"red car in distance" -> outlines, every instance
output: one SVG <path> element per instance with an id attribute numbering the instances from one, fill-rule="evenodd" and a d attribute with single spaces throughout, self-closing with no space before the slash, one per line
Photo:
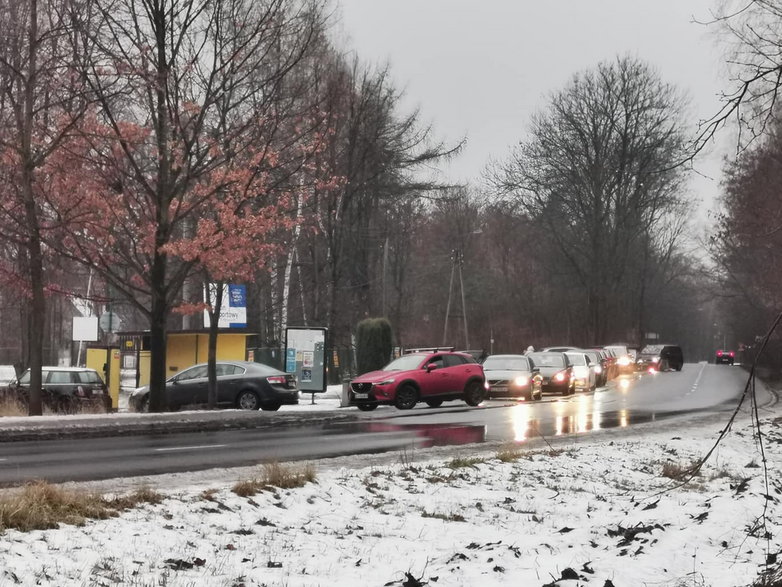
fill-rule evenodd
<path id="1" fill-rule="evenodd" d="M 717 350 L 715 358 L 715 364 L 724 364 L 733 365 L 735 358 L 735 352 L 731 350 Z"/>
<path id="2" fill-rule="evenodd" d="M 363 374 L 350 382 L 349 395 L 350 403 L 363 411 L 370 411 L 376 409 L 378 405 L 393 405 L 402 410 L 411 409 L 419 402 L 424 402 L 431 407 L 438 407 L 446 400 L 462 400 L 471 406 L 478 406 L 486 397 L 485 377 L 482 367 L 470 354 L 448 351 L 429 351 L 406 354 L 391 362 L 380 370 Z"/>

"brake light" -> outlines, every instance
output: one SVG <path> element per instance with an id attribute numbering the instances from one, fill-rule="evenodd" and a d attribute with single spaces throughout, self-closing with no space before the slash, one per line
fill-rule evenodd
<path id="1" fill-rule="evenodd" d="M 730 351 L 730 357 L 734 357 L 735 354 L 734 351 Z"/>
<path id="2" fill-rule="evenodd" d="M 721 357 L 723 355 L 723 351 L 722 350 L 718 350 L 717 352 L 717 356 Z"/>
<path id="3" fill-rule="evenodd" d="M 554 377 L 555 380 L 559 382 L 561 382 L 565 380 L 565 374 L 561 372 L 558 372 Z"/>
<path id="4" fill-rule="evenodd" d="M 267 381 L 271 384 L 284 385 L 286 382 L 286 378 L 283 376 L 269 376 L 268 378 L 267 376 Z"/>

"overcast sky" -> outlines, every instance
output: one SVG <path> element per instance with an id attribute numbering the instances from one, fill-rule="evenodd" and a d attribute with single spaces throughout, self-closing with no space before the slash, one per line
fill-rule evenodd
<path id="1" fill-rule="evenodd" d="M 601 61 L 629 53 L 655 66 L 663 80 L 677 85 L 691 96 L 693 121 L 711 116 L 719 107 L 718 92 L 726 86 L 722 57 L 710 28 L 693 21 L 709 21 L 713 0 L 337 0 L 342 41 L 368 63 L 389 63 L 398 86 L 406 91 L 405 108 L 420 108 L 422 119 L 433 124 L 437 136 L 453 142 L 466 136 L 467 146 L 447 174 L 454 180 L 476 180 L 491 157 L 502 159 L 525 134 L 531 114 L 545 106 L 548 95 L 563 88 L 574 73 L 591 68 Z M 699 217 L 704 217 L 718 191 L 718 176 L 710 181 L 702 178 L 692 182 L 693 195 L 702 200 Z M 716 152 L 701 161 L 697 169 L 710 176 L 718 175 L 720 155 Z"/>

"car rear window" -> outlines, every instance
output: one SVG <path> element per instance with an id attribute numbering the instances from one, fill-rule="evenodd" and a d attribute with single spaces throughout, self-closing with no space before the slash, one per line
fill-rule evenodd
<path id="1" fill-rule="evenodd" d="M 80 371 L 76 373 L 78 382 L 86 384 L 99 384 L 103 382 L 99 374 L 95 371 Z"/>
<path id="2" fill-rule="evenodd" d="M 566 353 L 572 365 L 579 366 L 583 366 L 587 365 L 585 355 L 580 353 Z"/>

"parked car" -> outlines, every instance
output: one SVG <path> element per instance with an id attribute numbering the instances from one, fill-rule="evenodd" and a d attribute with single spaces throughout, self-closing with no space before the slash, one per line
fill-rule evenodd
<path id="1" fill-rule="evenodd" d="M 217 389 L 217 402 L 219 406 L 250 410 L 276 411 L 283 405 L 298 404 L 298 388 L 295 376 L 261 363 L 242 361 L 216 361 Z M 166 381 L 165 392 L 165 404 L 169 409 L 176 410 L 188 405 L 203 405 L 208 403 L 207 362 L 192 366 L 177 373 Z M 132 411 L 144 412 L 149 410 L 149 385 L 134 390 L 129 399 L 129 405 Z"/>
<path id="2" fill-rule="evenodd" d="M 571 363 L 573 376 L 574 387 L 576 391 L 593 391 L 596 387 L 596 375 L 594 367 L 585 351 L 581 350 L 573 350 L 565 353 Z"/>
<path id="3" fill-rule="evenodd" d="M 45 407 L 54 412 L 63 413 L 74 413 L 87 409 L 107 412 L 111 411 L 112 403 L 107 387 L 96 370 L 85 368 L 43 366 L 42 371 L 42 402 Z M 26 369 L 18 379 L 10 384 L 9 388 L 11 396 L 15 396 L 20 402 L 27 403 L 31 376 L 30 369 Z"/>
<path id="4" fill-rule="evenodd" d="M 724 364 L 733 365 L 735 358 L 735 352 L 731 350 L 717 350 L 715 358 L 715 364 Z"/>
<path id="5" fill-rule="evenodd" d="M 436 351 L 434 352 L 417 352 L 401 356 L 379 370 L 363 374 L 352 381 L 349 390 L 349 402 L 363 411 L 370 411 L 383 404 L 393 405 L 400 409 L 411 409 L 421 400 L 431 407 L 438 407 L 446 400 L 462 400 L 471 406 L 478 406 L 484 399 L 486 394 L 484 370 L 470 354 L 448 351 Z"/>
<path id="6" fill-rule="evenodd" d="M 566 354 L 561 352 L 534 352 L 526 355 L 532 360 L 534 367 L 538 368 L 542 378 L 542 390 L 545 392 L 555 392 L 564 395 L 572 394 L 575 391 L 572 367 Z"/>
<path id="7" fill-rule="evenodd" d="M 636 368 L 640 370 L 647 370 L 651 368 L 658 371 L 674 370 L 681 371 L 684 362 L 682 350 L 678 345 L 666 344 L 655 344 L 653 345 L 648 345 L 641 349 L 636 360 Z"/>
<path id="8" fill-rule="evenodd" d="M 611 344 L 604 347 L 609 350 L 613 351 L 616 356 L 616 367 L 618 374 L 632 373 L 635 369 L 635 362 L 626 345 L 622 344 Z"/>
<path id="9" fill-rule="evenodd" d="M 528 400 L 540 400 L 542 396 L 542 378 L 538 368 L 534 367 L 528 356 L 522 355 L 510 354 L 506 355 L 492 355 L 486 358 L 482 364 L 487 384 L 489 397 L 518 397 Z"/>
<path id="10" fill-rule="evenodd" d="M 0 397 L 2 397 L 4 392 L 6 392 L 11 384 L 16 380 L 16 373 L 15 369 L 13 365 L 0 365 Z"/>
<path id="11" fill-rule="evenodd" d="M 597 385 L 605 385 L 608 380 L 616 377 L 615 358 L 612 352 L 606 349 L 600 348 L 588 348 L 586 352 L 593 352 L 598 355 L 602 373 L 601 374 L 602 380 Z"/>

